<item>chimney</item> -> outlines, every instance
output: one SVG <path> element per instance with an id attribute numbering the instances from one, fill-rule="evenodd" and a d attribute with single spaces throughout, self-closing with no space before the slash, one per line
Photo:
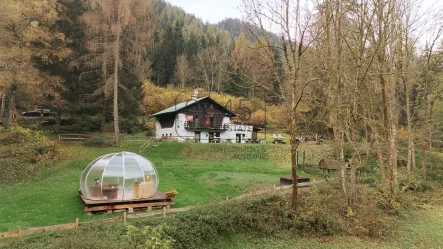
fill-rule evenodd
<path id="1" fill-rule="evenodd" d="M 198 91 L 199 90 L 195 89 L 191 99 L 193 100 L 197 100 L 198 96 Z"/>

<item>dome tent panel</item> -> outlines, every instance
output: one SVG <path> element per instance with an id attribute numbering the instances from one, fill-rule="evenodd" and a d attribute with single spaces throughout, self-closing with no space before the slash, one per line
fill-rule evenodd
<path id="1" fill-rule="evenodd" d="M 125 179 L 123 183 L 124 185 L 123 184 L 124 191 L 126 194 L 134 191 L 134 184 L 142 182 L 144 182 L 143 172 L 138 165 L 126 165 L 125 172 Z M 132 198 L 140 198 L 136 196 Z M 124 196 L 128 198 L 130 197 L 128 196 Z"/>
<path id="2" fill-rule="evenodd" d="M 88 186 L 94 186 L 95 183 L 99 182 L 102 176 L 102 173 L 107 164 L 107 163 L 112 156 L 112 154 L 108 154 L 98 158 L 88 165 L 83 172 L 81 179 L 80 186 L 81 192 L 85 194 L 85 196 L 89 196 L 93 195 L 98 197 L 100 194 L 96 191 L 98 191 L 98 188 L 92 188 L 92 189 Z"/>
<path id="3" fill-rule="evenodd" d="M 159 180 L 158 178 L 158 174 L 154 166 L 150 161 L 145 158 L 135 154 L 137 156 L 133 158 L 136 159 L 143 171 L 145 176 L 145 181 L 147 175 L 149 179 L 154 182 L 155 186 L 155 189 L 157 189 Z"/>
<path id="4" fill-rule="evenodd" d="M 150 161 L 143 157 L 131 152 L 120 152 L 105 155 L 96 159 L 86 167 L 80 179 L 80 188 L 84 198 L 95 200 L 131 200 L 135 199 L 148 198 L 156 194 L 159 179 L 154 166 Z"/>

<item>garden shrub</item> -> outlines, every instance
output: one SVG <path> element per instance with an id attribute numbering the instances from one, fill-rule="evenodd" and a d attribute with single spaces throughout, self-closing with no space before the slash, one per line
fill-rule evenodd
<path id="1" fill-rule="evenodd" d="M 142 228 L 138 228 L 132 225 L 128 225 L 126 233 L 124 236 L 127 248 L 154 249 L 152 248 L 159 249 L 167 249 L 172 248 L 171 244 L 175 241 L 166 235 L 165 231 L 168 227 L 165 224 L 154 227 L 146 226 Z"/>
<path id="2" fill-rule="evenodd" d="M 19 126 L 13 126 L 8 130 L 3 130 L 3 131 L 0 136 L 0 143 L 3 145 L 7 145 L 23 143 L 30 140 L 32 136 L 37 135 L 30 130 Z"/>
<path id="3" fill-rule="evenodd" d="M 235 233 L 254 233 L 262 235 L 269 235 L 276 231 L 278 231 L 282 223 L 291 223 L 291 217 L 286 217 L 288 204 L 286 199 L 280 196 L 268 196 L 256 199 L 232 201 L 223 205 L 211 205 L 203 208 L 199 208 L 191 212 L 164 219 L 157 219 L 140 221 L 135 224 L 139 227 L 150 226 L 156 226 L 166 222 L 169 228 L 165 231 L 169 236 L 175 240 L 172 248 L 201 248 L 208 244 Z"/>
<path id="4" fill-rule="evenodd" d="M 27 179 L 34 175 L 37 172 L 45 168 L 56 160 L 58 155 L 58 150 L 56 142 L 50 140 L 44 136 L 37 132 L 17 126 L 13 126 L 8 130 L 3 130 L 0 134 L 0 183 L 8 183 Z"/>
<path id="5" fill-rule="evenodd" d="M 105 137 L 101 135 L 94 135 L 84 140 L 84 144 L 87 146 L 89 146 L 104 147 L 109 146 L 110 143 L 108 139 Z"/>
<path id="6" fill-rule="evenodd" d="M 328 189 L 323 186 L 317 186 L 315 185 L 310 189 L 309 194 L 304 194 L 301 203 L 300 212 L 294 220 L 294 228 L 303 234 L 333 235 L 337 233 L 342 232 L 344 227 L 342 214 L 341 210 L 345 210 L 345 207 L 340 200 L 342 198 L 336 198 L 341 194 L 336 190 L 334 190 L 330 185 Z"/>
<path id="7" fill-rule="evenodd" d="M 96 224 L 89 224 L 85 226 L 81 226 L 77 231 L 73 230 L 69 230 L 36 234 L 25 239 L 15 240 L 13 242 L 8 248 L 32 248 L 53 249 L 57 249 L 61 248 L 66 249 L 91 248 L 116 249 L 128 248 L 124 239 L 126 231 L 126 227 L 124 224 L 117 222 L 118 223 Z"/>

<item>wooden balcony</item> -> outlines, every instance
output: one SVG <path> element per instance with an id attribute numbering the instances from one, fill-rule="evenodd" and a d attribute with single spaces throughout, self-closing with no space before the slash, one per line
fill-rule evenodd
<path id="1" fill-rule="evenodd" d="M 184 125 L 185 129 L 189 130 L 193 130 L 198 131 L 198 130 L 217 131 L 227 131 L 229 127 L 229 125 L 227 124 L 222 124 L 221 126 L 217 126 L 216 124 L 209 123 L 211 124 L 203 124 L 192 121 L 186 121 Z"/>

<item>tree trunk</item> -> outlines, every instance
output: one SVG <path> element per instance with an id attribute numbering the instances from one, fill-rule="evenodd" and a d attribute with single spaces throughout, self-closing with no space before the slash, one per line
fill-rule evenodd
<path id="1" fill-rule="evenodd" d="M 298 194 L 297 173 L 297 167 L 296 152 L 298 147 L 298 143 L 296 139 L 296 129 L 295 131 L 296 124 L 296 120 L 295 115 L 296 111 L 295 104 L 295 95 L 293 92 L 292 99 L 292 110 L 290 123 L 291 123 L 290 131 L 291 135 L 290 141 L 291 151 L 291 170 L 293 183 L 292 200 L 292 209 L 294 212 L 297 211 L 298 203 Z"/>
<path id="2" fill-rule="evenodd" d="M 365 153 L 368 157 L 370 154 L 370 153 L 372 146 L 372 141 L 373 143 L 370 133 L 370 128 L 366 120 L 365 118 L 363 123 L 365 131 Z M 366 114 L 366 112 L 365 111 L 365 117 L 366 117 L 370 116 Z"/>
<path id="3" fill-rule="evenodd" d="M 342 195 L 342 199 L 346 201 L 346 205 L 348 206 L 348 198 L 346 186 L 346 178 L 345 171 L 344 162 L 340 160 L 338 172 L 338 176 L 340 189 Z"/>
<path id="4" fill-rule="evenodd" d="M 411 170 L 414 171 L 416 170 L 416 161 L 415 146 L 414 141 L 412 141 L 412 146 L 411 153 L 412 159 L 411 157 L 412 161 Z"/>
<path id="5" fill-rule="evenodd" d="M 105 132 L 106 122 L 106 118 L 108 107 L 109 102 L 107 100 L 105 96 L 103 103 L 102 113 L 103 117 L 100 121 L 100 133 L 104 133 Z"/>
<path id="6" fill-rule="evenodd" d="M 398 176 L 397 167 L 397 128 L 396 119 L 391 118 L 391 123 L 389 146 L 389 161 L 390 191 L 392 195 L 394 195 L 397 189 Z"/>
<path id="7" fill-rule="evenodd" d="M 429 108 L 428 115 L 429 113 L 428 122 L 428 136 L 427 134 L 428 140 L 428 147 L 429 151 L 432 151 L 432 145 L 434 129 L 433 124 L 433 106 L 434 104 L 433 97 L 434 99 L 432 91 L 428 96 L 429 100 L 428 107 Z"/>
<path id="8" fill-rule="evenodd" d="M 353 216 L 353 210 L 355 210 L 354 204 L 356 199 L 356 167 L 354 164 L 354 160 L 350 161 L 350 188 L 349 201 L 348 212 L 348 216 Z"/>
<path id="9" fill-rule="evenodd" d="M 11 92 L 9 102 L 8 118 L 6 123 L 5 125 L 6 129 L 9 129 L 11 126 L 14 120 L 15 106 L 15 100 L 17 85 L 14 80 L 13 83 L 11 85 Z"/>
<path id="10" fill-rule="evenodd" d="M 1 94 L 1 98 L 0 113 L 0 117 L 1 119 L 4 115 L 5 107 L 6 99 L 6 95 L 5 90 L 6 92 L 6 87 L 3 87 Z"/>
<path id="11" fill-rule="evenodd" d="M 56 116 L 55 131 L 55 133 L 58 133 L 56 134 L 60 133 L 61 119 L 61 114 L 59 111 Z"/>
<path id="12" fill-rule="evenodd" d="M 378 138 L 376 138 L 377 140 L 376 144 L 377 156 L 377 163 L 379 167 L 380 171 L 381 182 L 383 186 L 384 185 L 386 180 L 385 172 L 385 168 L 383 158 L 383 152 L 382 147 Z"/>
<path id="13" fill-rule="evenodd" d="M 427 176 L 426 163 L 426 150 L 424 149 L 422 149 L 421 156 L 421 166 L 422 176 L 423 180 L 427 180 Z"/>
<path id="14" fill-rule="evenodd" d="M 412 125 L 411 110 L 410 104 L 409 91 L 407 87 L 405 86 L 406 103 L 407 121 L 407 125 L 408 145 L 408 152 L 406 173 L 406 177 L 407 181 L 408 181 L 410 177 L 413 153 L 414 149 L 413 150 L 414 145 L 413 141 L 414 141 L 412 129 Z"/>
<path id="15" fill-rule="evenodd" d="M 119 123 L 118 102 L 118 76 L 120 53 L 119 55 L 120 37 L 121 33 L 119 27 L 117 27 L 117 35 L 114 48 L 114 74 L 113 78 L 114 82 L 113 89 L 113 106 L 114 128 L 114 146 L 119 147 L 120 145 L 120 138 Z M 121 24 L 116 24 L 119 25 Z"/>

